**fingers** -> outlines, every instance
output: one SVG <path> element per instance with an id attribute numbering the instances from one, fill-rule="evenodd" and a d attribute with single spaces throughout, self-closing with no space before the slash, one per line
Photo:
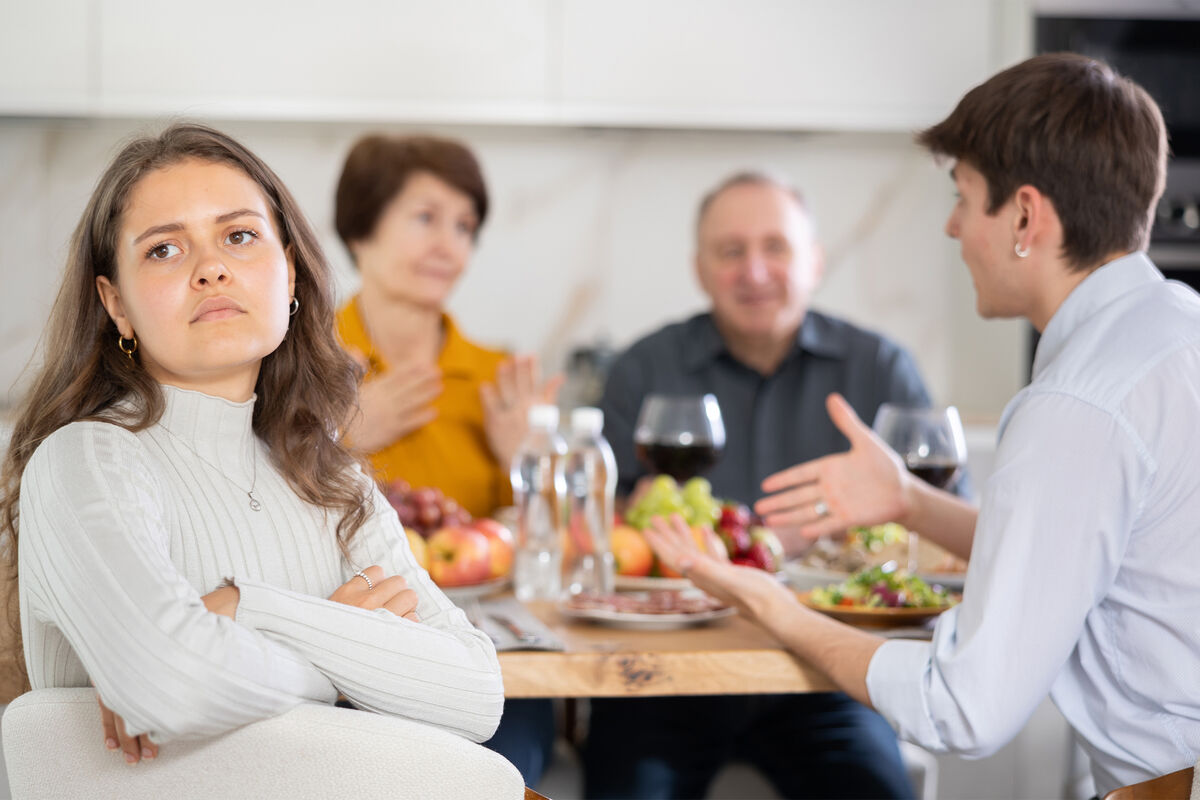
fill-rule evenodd
<path id="1" fill-rule="evenodd" d="M 771 475 L 764 479 L 761 485 L 764 492 L 770 494 L 793 487 L 819 482 L 821 464 L 824 459 L 815 459 L 815 460 L 791 467 Z M 756 502 L 755 509 L 760 514 L 764 513 Z"/>
<path id="2" fill-rule="evenodd" d="M 820 488 L 813 482 L 760 499 L 754 506 L 756 512 L 765 518 L 768 525 L 777 524 L 795 525 L 808 523 L 824 515 L 818 513 L 816 504 L 823 499 Z"/>
<path id="3" fill-rule="evenodd" d="M 480 394 L 481 402 L 484 408 L 485 415 L 491 416 L 500 410 L 500 400 L 498 391 L 494 384 L 485 382 L 480 385 Z"/>
<path id="4" fill-rule="evenodd" d="M 518 402 L 516 367 L 514 359 L 508 359 L 500 364 L 497 369 L 495 385 L 499 401 L 499 405 L 502 409 L 513 408 Z"/>
<path id="5" fill-rule="evenodd" d="M 835 392 L 828 395 L 826 401 L 827 412 L 834 424 L 850 441 L 852 446 L 864 438 L 870 438 L 872 434 L 871 429 L 862 422 L 852 407 L 840 394 Z"/>
<path id="6" fill-rule="evenodd" d="M 558 373 L 548 379 L 541 387 L 539 402 L 546 404 L 556 404 L 557 400 L 558 394 L 565 382 L 566 376 L 561 373 Z"/>
<path id="7" fill-rule="evenodd" d="M 540 368 L 536 356 L 528 355 L 517 357 L 515 373 L 518 397 L 522 400 L 532 400 L 540 382 Z"/>
<path id="8" fill-rule="evenodd" d="M 369 360 L 367 356 L 361 349 L 351 346 L 345 346 L 343 349 L 360 368 L 364 374 L 369 370 Z"/>
<path id="9" fill-rule="evenodd" d="M 418 602 L 418 596 L 416 592 L 406 588 L 396 594 L 381 607 L 383 607 L 397 616 L 409 618 L 419 622 L 419 617 L 416 617 L 416 609 Z"/>
<path id="10" fill-rule="evenodd" d="M 117 736 L 118 736 L 113 712 L 105 706 L 97 694 L 97 700 L 100 710 L 105 747 L 110 750 L 114 750 L 118 748 L 119 744 Z"/>
<path id="11" fill-rule="evenodd" d="M 135 764 L 141 760 L 142 752 L 140 737 L 129 735 L 126 730 L 125 722 L 119 715 L 113 714 L 114 721 L 120 748 L 123 752 L 126 763 Z"/>

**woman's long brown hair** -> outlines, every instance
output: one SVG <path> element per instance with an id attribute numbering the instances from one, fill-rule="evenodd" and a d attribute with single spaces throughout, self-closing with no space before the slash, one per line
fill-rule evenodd
<path id="1" fill-rule="evenodd" d="M 361 473 L 353 469 L 359 461 L 338 443 L 336 430 L 355 404 L 359 368 L 335 341 L 334 304 L 329 268 L 312 229 L 284 184 L 260 159 L 227 135 L 203 125 L 176 123 L 157 136 L 137 138 L 124 147 L 100 179 L 74 233 L 63 280 L 46 330 L 44 362 L 20 408 L 0 480 L 0 531 L 7 582 L 4 598 L 15 637 L 14 665 L 26 686 L 17 604 L 17 568 L 21 475 L 33 452 L 52 432 L 75 421 L 103 419 L 136 432 L 156 423 L 165 409 L 160 384 L 118 350 L 118 331 L 101 304 L 96 287 L 98 275 L 117 283 L 116 250 L 121 220 L 132 188 L 147 174 L 185 160 L 196 159 L 233 166 L 257 182 L 274 213 L 283 246 L 293 254 L 296 275 L 295 295 L 301 303 L 280 346 L 263 360 L 256 387 L 253 428 L 292 489 L 306 501 L 341 515 L 335 531 L 342 552 L 372 511 L 371 495 Z M 132 398 L 137 412 L 131 417 L 106 413 L 123 398 Z"/>

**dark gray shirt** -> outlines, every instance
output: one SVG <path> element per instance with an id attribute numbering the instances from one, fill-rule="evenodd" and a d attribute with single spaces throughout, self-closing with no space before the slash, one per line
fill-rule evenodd
<path id="1" fill-rule="evenodd" d="M 924 407 L 931 403 L 913 359 L 905 350 L 881 336 L 832 317 L 809 310 L 796 338 L 796 344 L 773 375 L 765 376 L 731 357 L 709 313 L 667 326 L 635 343 L 615 361 L 608 377 L 601 405 L 605 415 L 604 433 L 616 454 L 620 494 L 628 493 L 637 479 L 648 472 L 634 455 L 633 432 L 642 401 L 648 393 L 714 394 L 718 399 L 727 435 L 726 446 L 716 465 L 705 475 L 713 485 L 715 496 L 752 503 L 762 496 L 761 483 L 766 476 L 797 463 L 848 449 L 848 442 L 832 424 L 824 407 L 827 394 L 840 391 L 867 425 L 871 423 L 879 406 L 885 402 Z"/>

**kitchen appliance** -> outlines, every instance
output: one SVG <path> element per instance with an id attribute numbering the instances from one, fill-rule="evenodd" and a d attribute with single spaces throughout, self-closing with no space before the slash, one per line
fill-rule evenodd
<path id="1" fill-rule="evenodd" d="M 1157 208 L 1148 253 L 1167 279 L 1178 280 L 1200 292 L 1200 11 L 1175 17 L 1139 18 L 1135 16 L 1037 16 L 1035 24 L 1035 46 L 1038 53 L 1072 51 L 1103 60 L 1144 87 L 1161 107 L 1168 132 L 1171 154 L 1164 194 Z M 1031 327 L 1028 363 L 1031 369 L 1038 336 Z"/>

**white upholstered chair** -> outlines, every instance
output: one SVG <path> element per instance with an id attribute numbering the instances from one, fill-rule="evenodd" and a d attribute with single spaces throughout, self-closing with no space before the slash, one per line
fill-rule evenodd
<path id="1" fill-rule="evenodd" d="M 10 704 L 3 718 L 3 747 L 13 800 L 32 798 L 121 798 L 131 800 L 213 798 L 286 798 L 290 800 L 375 797 L 462 800 L 519 800 L 526 795 L 520 772 L 500 755 L 450 733 L 421 723 L 352 710 L 320 705 L 302 705 L 279 717 L 264 720 L 208 740 L 171 742 L 162 746 L 159 757 L 133 766 L 125 765 L 120 753 L 104 749 L 95 692 L 90 689 L 47 689 L 25 693 Z"/>

